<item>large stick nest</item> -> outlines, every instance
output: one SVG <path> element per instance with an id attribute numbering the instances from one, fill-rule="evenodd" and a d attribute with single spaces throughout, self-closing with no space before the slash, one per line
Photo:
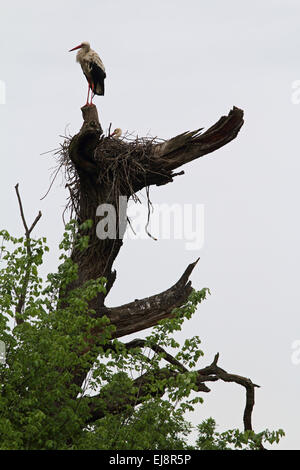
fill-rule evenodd
<path id="1" fill-rule="evenodd" d="M 115 138 L 108 136 L 101 136 L 94 152 L 89 161 L 90 168 L 88 173 L 91 178 L 91 184 L 104 188 L 107 195 L 107 202 L 114 204 L 117 207 L 119 200 L 119 196 L 125 196 L 132 199 L 136 202 L 141 202 L 140 197 L 136 194 L 138 190 L 145 187 L 146 191 L 146 198 L 148 206 L 148 222 L 149 222 L 151 203 L 149 195 L 149 187 L 152 183 L 154 179 L 166 181 L 170 180 L 169 172 L 159 171 L 150 162 L 154 147 L 164 140 L 152 137 L 145 137 L 139 138 L 127 133 L 123 138 Z M 82 206 L 80 173 L 70 158 L 70 145 L 72 141 L 72 136 L 64 136 L 64 141 L 56 151 L 57 165 L 52 184 L 59 170 L 63 170 L 65 181 L 70 193 L 65 211 L 69 211 L 71 219 L 79 214 L 79 204 L 82 213 Z"/>

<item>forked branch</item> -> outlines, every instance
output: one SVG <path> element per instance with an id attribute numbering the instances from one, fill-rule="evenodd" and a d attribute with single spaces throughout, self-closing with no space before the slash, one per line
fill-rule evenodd
<path id="1" fill-rule="evenodd" d="M 23 310 L 25 303 L 26 295 L 29 282 L 31 266 L 32 264 L 32 254 L 30 237 L 31 233 L 38 222 L 42 216 L 41 210 L 38 214 L 30 227 L 29 228 L 25 218 L 21 197 L 19 191 L 19 184 L 16 184 L 15 189 L 17 196 L 21 217 L 25 231 L 26 243 L 27 257 L 24 276 L 20 291 L 19 299 L 15 310 L 16 316 L 16 321 L 17 325 L 21 324 L 24 320 L 20 316 Z"/>
<path id="2" fill-rule="evenodd" d="M 239 375 L 228 373 L 217 365 L 219 357 L 219 353 L 217 353 L 211 365 L 197 371 L 198 375 L 196 382 L 197 391 L 207 393 L 211 391 L 204 382 L 215 382 L 219 380 L 235 383 L 245 388 L 246 392 L 246 402 L 243 419 L 245 431 L 252 430 L 252 415 L 254 403 L 255 388 L 260 386 L 255 384 L 248 378 Z M 150 385 L 153 381 L 153 372 L 146 372 L 132 382 L 136 389 L 136 394 L 132 399 L 126 398 L 122 401 L 114 402 L 114 400 L 107 404 L 105 412 L 99 407 L 99 403 L 105 398 L 101 394 L 91 397 L 83 398 L 88 401 L 91 415 L 90 422 L 93 422 L 104 417 L 107 412 L 114 414 L 119 413 L 126 410 L 128 406 L 136 406 L 141 403 L 144 396 L 148 394 L 154 397 L 162 397 L 167 390 L 167 385 L 158 390 L 152 391 Z M 183 373 L 188 372 L 184 365 L 180 364 L 174 357 L 166 352 L 165 360 L 182 370 L 177 372 L 167 368 L 162 368 L 155 372 L 155 376 L 157 380 L 169 379 Z M 143 340 L 135 340 L 125 345 L 128 349 L 136 347 L 141 347 L 145 344 Z M 157 348 L 156 352 L 160 354 L 165 351 L 161 348 Z"/>

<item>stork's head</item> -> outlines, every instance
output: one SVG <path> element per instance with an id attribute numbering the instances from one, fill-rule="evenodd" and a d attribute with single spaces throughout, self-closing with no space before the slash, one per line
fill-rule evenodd
<path id="1" fill-rule="evenodd" d="M 83 42 L 79 45 L 75 47 L 70 50 L 69 51 L 69 52 L 72 51 L 79 49 L 83 49 L 86 53 L 87 52 L 90 50 L 90 43 L 85 41 L 86 42 Z"/>
<path id="2" fill-rule="evenodd" d="M 116 128 L 111 135 L 113 137 L 117 138 L 121 137 L 122 133 L 122 130 L 120 128 Z"/>

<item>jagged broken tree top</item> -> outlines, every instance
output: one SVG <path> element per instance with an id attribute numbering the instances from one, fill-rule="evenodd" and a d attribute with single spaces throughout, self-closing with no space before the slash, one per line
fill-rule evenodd
<path id="1" fill-rule="evenodd" d="M 174 170 L 195 159 L 212 152 L 232 141 L 237 135 L 243 124 L 243 111 L 235 106 L 227 116 L 222 116 L 215 124 L 205 131 L 201 128 L 193 131 L 188 131 L 167 140 L 150 137 L 134 138 L 129 134 L 119 139 L 104 135 L 99 121 L 96 107 L 92 106 L 87 109 L 82 108 L 84 123 L 79 133 L 72 137 L 67 136 L 56 153 L 59 167 L 63 169 L 65 174 L 66 184 L 70 191 L 69 206 L 77 213 L 82 181 L 87 180 L 95 187 L 109 188 L 109 193 L 113 202 L 121 195 L 138 199 L 136 193 L 143 188 L 148 188 L 152 185 L 163 185 L 173 181 L 174 177 L 183 173 L 183 171 L 175 173 Z"/>

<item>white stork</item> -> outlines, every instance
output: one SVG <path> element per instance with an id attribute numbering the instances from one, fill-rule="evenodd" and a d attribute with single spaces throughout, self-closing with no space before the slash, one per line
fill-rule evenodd
<path id="1" fill-rule="evenodd" d="M 122 130 L 120 128 L 116 128 L 111 135 L 111 137 L 118 138 L 120 138 L 122 135 Z"/>
<path id="2" fill-rule="evenodd" d="M 92 101 L 95 94 L 98 95 L 104 95 L 104 80 L 106 77 L 105 69 L 103 64 L 100 58 L 96 52 L 92 50 L 88 42 L 82 42 L 80 45 L 73 48 L 69 52 L 79 49 L 79 50 L 76 56 L 76 61 L 80 63 L 81 67 L 86 78 L 88 82 L 88 92 L 86 105 L 93 105 Z M 92 90 L 91 99 L 89 104 L 89 96 L 90 90 Z"/>

